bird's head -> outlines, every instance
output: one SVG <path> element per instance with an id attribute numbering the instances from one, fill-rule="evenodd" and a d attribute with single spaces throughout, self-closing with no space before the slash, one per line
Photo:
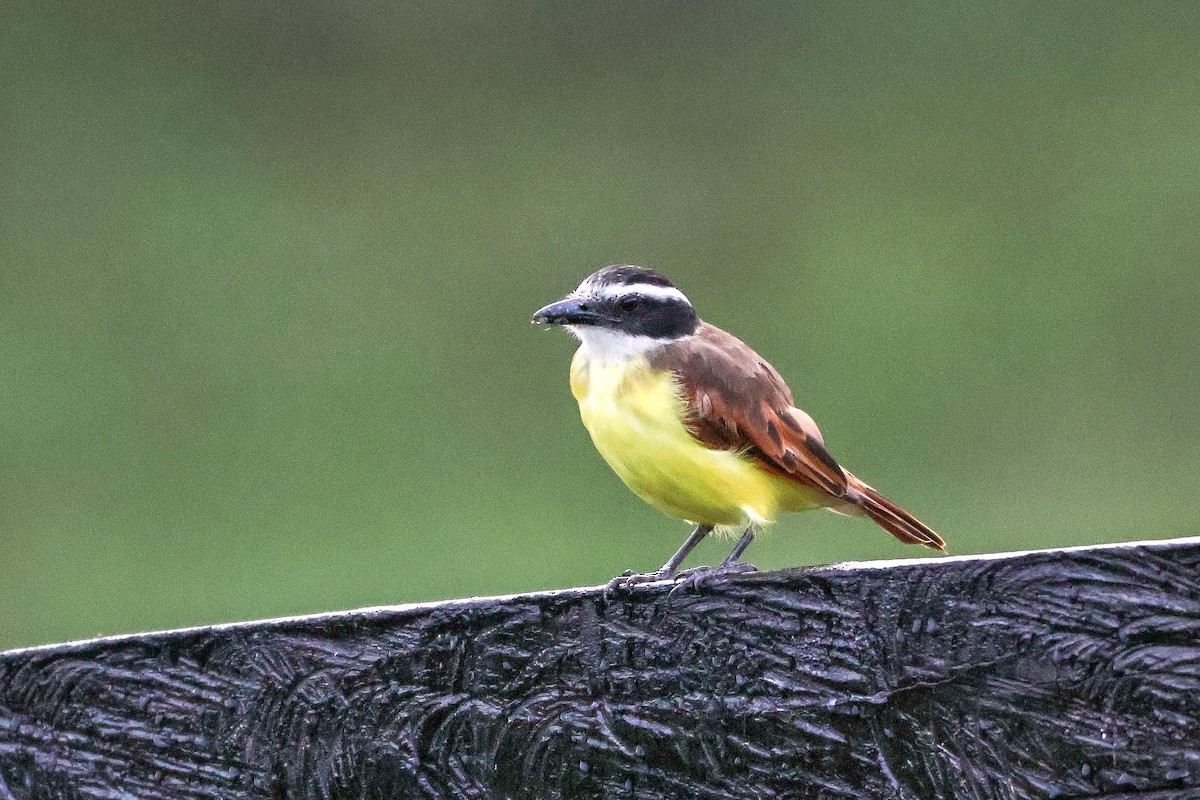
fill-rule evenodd
<path id="1" fill-rule="evenodd" d="M 533 316 L 533 324 L 563 325 L 598 355 L 642 352 L 694 333 L 699 325 L 698 317 L 688 298 L 665 277 L 651 270 L 631 265 L 607 266 L 585 279 L 578 288 L 564 299 L 541 308 Z"/>

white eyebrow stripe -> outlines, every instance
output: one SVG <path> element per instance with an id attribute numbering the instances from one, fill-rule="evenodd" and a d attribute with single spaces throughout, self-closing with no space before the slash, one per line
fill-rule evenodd
<path id="1" fill-rule="evenodd" d="M 601 289 L 597 294 L 601 297 L 610 299 L 633 295 L 637 295 L 650 298 L 679 300 L 690 305 L 690 301 L 680 290 L 674 287 L 663 286 L 640 283 L 608 286 Z"/>

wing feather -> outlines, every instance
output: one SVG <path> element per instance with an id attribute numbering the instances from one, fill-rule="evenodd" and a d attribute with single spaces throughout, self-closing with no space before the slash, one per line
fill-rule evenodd
<path id="1" fill-rule="evenodd" d="M 824 447 L 821 433 L 809 415 L 794 407 L 792 394 L 775 369 L 741 340 L 715 327 L 703 322 L 695 335 L 661 350 L 654 357 L 654 366 L 673 371 L 679 377 L 688 401 L 686 424 L 695 437 L 711 448 L 740 450 L 769 471 L 815 487 L 837 498 L 847 495 L 847 475 Z"/>

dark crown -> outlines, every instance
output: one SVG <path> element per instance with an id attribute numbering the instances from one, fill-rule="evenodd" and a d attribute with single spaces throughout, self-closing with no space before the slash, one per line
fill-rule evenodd
<path id="1" fill-rule="evenodd" d="M 603 268 L 594 273 L 588 281 L 598 286 L 606 286 L 640 284 L 667 287 L 673 287 L 672 282 L 662 275 L 652 270 L 632 265 L 611 265 Z"/>

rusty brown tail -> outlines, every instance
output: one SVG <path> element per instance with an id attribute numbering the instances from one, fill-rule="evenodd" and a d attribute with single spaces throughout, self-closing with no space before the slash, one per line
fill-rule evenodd
<path id="1" fill-rule="evenodd" d="M 918 544 L 945 552 L 945 542 L 937 533 L 909 513 L 886 498 L 873 488 L 852 475 L 847 475 L 849 492 L 846 497 L 858 506 L 877 524 L 900 541 L 909 544 Z"/>

